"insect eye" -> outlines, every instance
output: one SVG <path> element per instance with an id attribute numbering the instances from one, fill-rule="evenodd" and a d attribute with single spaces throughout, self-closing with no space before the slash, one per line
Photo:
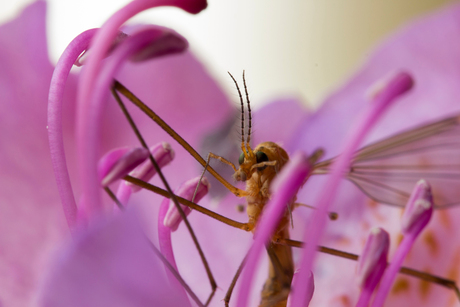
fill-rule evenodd
<path id="1" fill-rule="evenodd" d="M 259 151 L 257 152 L 256 153 L 256 159 L 257 163 L 259 163 L 269 161 L 268 157 L 267 156 L 264 152 Z"/>
<path id="2" fill-rule="evenodd" d="M 242 152 L 239 157 L 239 160 L 238 161 L 240 165 L 244 163 L 244 159 L 245 157 L 243 152 Z"/>

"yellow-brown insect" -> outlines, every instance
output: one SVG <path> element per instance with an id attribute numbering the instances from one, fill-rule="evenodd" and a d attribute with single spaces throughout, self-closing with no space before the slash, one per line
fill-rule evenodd
<path id="1" fill-rule="evenodd" d="M 120 92 L 137 106 L 182 146 L 212 175 L 237 197 L 246 197 L 249 222 L 241 223 L 227 218 L 182 198 L 177 197 L 179 202 L 233 227 L 249 231 L 254 230 L 263 208 L 270 198 L 270 186 L 276 175 L 290 159 L 283 148 L 272 142 L 261 143 L 253 151 L 250 145 L 251 127 L 251 116 L 248 95 L 245 87 L 248 104 L 249 125 L 246 141 L 244 137 L 244 118 L 242 122 L 242 131 L 241 154 L 238 168 L 231 162 L 210 152 L 206 161 L 179 135 L 156 114 L 123 86 L 115 81 L 114 90 Z M 370 197 L 381 202 L 396 205 L 403 203 L 413 185 L 409 183 L 409 189 L 400 189 L 389 186 L 385 180 L 390 180 L 384 175 L 399 176 L 405 179 L 411 178 L 415 181 L 422 177 L 434 179 L 433 187 L 442 183 L 435 179 L 442 177 L 445 166 L 441 163 L 421 167 L 416 165 L 387 163 L 392 157 L 400 158 L 402 153 L 407 152 L 404 157 L 421 150 L 428 151 L 432 148 L 453 148 L 444 145 L 451 135 L 458 136 L 460 128 L 460 117 L 455 116 L 399 134 L 390 138 L 365 147 L 356 153 L 353 165 L 346 177 L 358 186 Z M 290 213 L 297 205 L 294 198 L 286 207 L 286 211 L 275 231 L 276 241 L 284 244 L 269 243 L 267 250 L 270 260 L 269 276 L 263 288 L 260 306 L 286 306 L 294 270 L 291 246 L 300 247 L 303 243 L 289 239 L 289 227 Z M 231 166 L 234 170 L 234 180 L 246 182 L 246 189 L 242 190 L 232 185 L 208 165 L 211 158 L 217 159 Z M 460 293 L 454 282 L 439 277 L 405 268 L 401 268 L 401 272 L 454 289 L 460 299 Z M 166 197 L 171 197 L 166 191 L 135 178 L 126 175 L 124 179 Z M 333 159 L 315 163 L 313 174 L 322 174 L 328 172 Z M 320 251 L 355 260 L 359 256 L 319 246 Z M 233 287 L 242 269 L 241 265 L 225 298 L 227 304 Z M 451 196 L 445 198 L 442 205 L 449 206 L 459 202 Z M 242 117 L 244 117 L 244 107 L 241 93 L 238 88 L 242 109 Z M 441 146 L 426 147 L 423 143 L 427 141 Z M 380 199 L 383 194 L 393 196 L 390 200 Z M 451 166 L 450 174 L 458 175 L 458 169 L 453 170 Z M 373 179 L 365 181 L 366 185 L 362 183 L 368 176 L 377 176 Z M 317 158 L 321 155 L 320 151 L 313 155 Z M 450 176 L 456 180 L 460 177 Z"/>
<path id="2" fill-rule="evenodd" d="M 243 162 L 235 174 L 236 178 L 247 178 L 246 183 L 246 191 L 250 194 L 246 197 L 247 203 L 247 213 L 251 227 L 255 226 L 264 207 L 270 198 L 270 186 L 276 175 L 288 161 L 289 157 L 283 148 L 272 142 L 265 142 L 258 145 L 253 152 L 248 150 Z M 270 243 L 267 249 L 270 259 L 269 276 L 263 288 L 260 306 L 286 306 L 290 286 L 294 272 L 294 265 L 290 246 Z M 288 209 L 285 213 L 275 232 L 275 237 L 289 239 L 289 212 L 294 210 L 294 198 L 291 203 L 287 204 Z"/>
<path id="3" fill-rule="evenodd" d="M 241 136 L 242 134 L 241 146 L 242 152 L 239 158 L 239 168 L 229 161 L 210 152 L 208 156 L 205 172 L 209 164 L 211 158 L 217 159 L 231 166 L 235 171 L 233 178 L 238 181 L 242 181 L 246 183 L 245 195 L 247 204 L 248 225 L 248 229 L 253 231 L 265 206 L 270 198 L 270 187 L 273 180 L 278 173 L 289 160 L 289 156 L 283 148 L 274 142 L 264 142 L 260 144 L 253 150 L 250 144 L 252 119 L 249 99 L 245 79 L 243 71 L 243 79 L 248 109 L 248 126 L 247 137 L 245 140 L 244 117 L 244 104 L 241 92 L 237 82 L 231 74 L 229 73 L 235 84 L 239 94 L 241 106 Z M 294 265 L 290 246 L 270 243 L 267 249 L 270 260 L 269 272 L 269 276 L 263 288 L 260 306 L 286 306 L 289 291 L 294 272 Z M 289 214 L 294 209 L 295 199 L 292 199 L 291 203 L 285 205 L 288 209 L 278 225 L 274 235 L 276 238 L 289 239 Z M 227 305 L 231 292 L 231 288 L 227 294 L 226 301 Z M 239 274 L 237 273 L 234 280 L 235 282 Z"/>
<path id="4" fill-rule="evenodd" d="M 246 181 L 246 188 L 247 214 L 249 220 L 247 224 L 249 230 L 253 231 L 264 207 L 270 198 L 270 185 L 277 174 L 289 160 L 288 155 L 284 149 L 275 143 L 271 142 L 263 142 L 252 151 L 249 144 L 245 144 L 245 150 L 241 155 L 239 160 L 240 164 L 238 169 L 233 166 L 235 170 L 234 178 L 239 181 Z M 267 249 L 270 260 L 269 269 L 269 276 L 263 288 L 260 306 L 286 306 L 289 291 L 294 272 L 294 265 L 291 248 L 290 246 L 278 244 L 270 243 Z M 296 199 L 292 199 L 291 203 L 287 204 L 288 209 L 285 213 L 275 232 L 274 236 L 278 238 L 289 239 L 289 214 L 294 208 Z M 232 289 L 230 289 L 226 298 L 228 303 Z M 220 158 L 212 154 L 209 156 L 218 159 Z M 239 274 L 236 275 L 235 282 Z"/>

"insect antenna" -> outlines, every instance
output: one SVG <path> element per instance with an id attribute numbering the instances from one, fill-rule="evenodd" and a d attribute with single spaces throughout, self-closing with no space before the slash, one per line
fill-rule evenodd
<path id="1" fill-rule="evenodd" d="M 243 76 L 242 74 L 243 80 L 243 81 L 246 97 L 247 104 L 248 110 L 248 131 L 247 142 L 248 146 L 250 145 L 250 141 L 252 124 L 252 119 L 250 103 L 247 87 L 245 79 L 245 72 L 243 69 Z"/>
<path id="2" fill-rule="evenodd" d="M 242 137 L 241 144 L 241 148 L 245 157 L 247 156 L 247 151 L 245 148 L 245 143 L 244 124 L 244 103 L 242 95 L 240 89 L 236 80 L 230 72 L 228 72 L 228 73 L 234 82 L 238 92 L 240 100 L 241 108 L 241 133 Z"/>

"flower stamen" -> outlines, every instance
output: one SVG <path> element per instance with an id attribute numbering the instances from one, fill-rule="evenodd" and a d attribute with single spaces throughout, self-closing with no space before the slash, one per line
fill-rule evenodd
<path id="1" fill-rule="evenodd" d="M 381 228 L 373 228 L 368 237 L 362 255 L 359 257 L 357 270 L 358 282 L 362 289 L 361 295 L 357 304 L 357 307 L 363 307 L 368 306 L 370 298 L 375 288 L 379 282 L 387 266 L 387 260 L 390 242 L 389 239 L 389 234 Z"/>
<path id="2" fill-rule="evenodd" d="M 112 150 L 101 158 L 98 164 L 98 175 L 102 186 L 106 187 L 112 183 L 122 178 L 132 171 L 147 159 L 149 155 L 149 151 L 143 147 L 130 149 L 128 148 L 121 148 Z"/>

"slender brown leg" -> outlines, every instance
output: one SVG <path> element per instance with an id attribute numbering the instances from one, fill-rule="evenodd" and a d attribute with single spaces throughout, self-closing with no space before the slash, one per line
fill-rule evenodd
<path id="1" fill-rule="evenodd" d="M 167 268 L 170 271 L 183 287 L 192 298 L 200 307 L 204 307 L 204 306 L 195 294 L 175 269 L 163 255 L 151 241 L 146 237 L 146 239 L 149 243 L 151 247 L 154 252 L 159 258 Z"/>
<path id="2" fill-rule="evenodd" d="M 225 217 L 199 205 L 192 202 L 186 199 L 180 197 L 176 195 L 176 197 L 180 203 L 192 209 L 202 213 L 208 216 L 226 224 L 233 227 L 246 231 L 251 231 L 253 227 L 247 223 L 241 223 Z M 122 179 L 145 189 L 153 192 L 164 197 L 170 198 L 171 197 L 166 190 L 164 190 L 158 187 L 141 180 L 128 175 Z"/>
<path id="3" fill-rule="evenodd" d="M 233 291 L 237 281 L 241 273 L 245 263 L 247 255 L 245 257 L 238 268 L 238 269 L 232 280 L 231 284 L 226 293 L 224 300 L 225 305 L 226 307 L 230 306 L 228 305 Z"/>
<path id="4" fill-rule="evenodd" d="M 124 207 L 113 192 L 107 187 L 104 187 L 104 189 L 109 196 L 115 203 L 118 207 L 119 209 L 123 211 L 125 209 Z"/>
<path id="5" fill-rule="evenodd" d="M 154 252 L 159 258 L 167 268 L 179 282 L 192 298 L 200 307 L 205 305 L 203 305 L 195 294 L 187 284 L 182 278 L 180 275 L 163 255 L 150 240 L 146 237 L 146 239 Z M 115 195 L 108 187 L 104 187 L 104 189 L 110 197 L 117 205 L 120 209 L 120 210 L 124 210 L 125 209 L 121 203 Z"/>
<path id="6" fill-rule="evenodd" d="M 460 290 L 457 285 L 455 281 L 447 279 L 434 275 L 428 273 L 422 272 L 409 268 L 405 267 L 401 267 L 399 273 L 403 274 L 417 278 L 425 281 L 434 283 L 447 288 L 452 289 L 455 293 L 460 302 Z M 349 253 L 334 249 L 322 246 L 318 246 L 318 251 L 328 254 L 356 261 L 358 260 L 359 256 L 355 254 Z M 300 248 L 303 246 L 303 242 L 287 239 L 280 239 L 278 243 Z"/>
<path id="7" fill-rule="evenodd" d="M 209 166 L 210 160 L 212 158 L 216 159 L 226 164 L 231 166 L 236 173 L 237 170 L 234 164 L 231 162 L 222 157 L 217 155 L 210 152 L 208 155 L 207 159 L 206 164 L 198 182 L 197 186 L 194 192 L 194 194 L 192 198 L 192 201 L 193 203 L 197 193 L 197 192 L 201 183 L 201 181 Z"/>
<path id="8" fill-rule="evenodd" d="M 166 132 L 172 137 L 186 150 L 204 167 L 206 164 L 205 160 L 199 155 L 193 147 L 189 144 L 176 132 L 153 111 L 118 81 L 114 81 L 113 90 L 119 92 L 145 113 L 149 117 L 154 121 Z M 226 180 L 210 166 L 208 166 L 208 172 L 210 173 L 219 181 L 231 192 L 238 197 L 244 197 L 248 195 L 246 191 L 239 189 L 235 187 Z"/>
<path id="9" fill-rule="evenodd" d="M 196 236 L 189 222 L 178 201 L 176 195 L 172 191 L 167 181 L 152 154 L 150 154 L 149 158 L 157 173 L 160 177 L 169 195 L 176 207 L 190 234 L 199 254 L 204 266 L 212 289 L 208 299 L 205 305 L 206 307 L 208 305 L 214 295 L 217 288 L 216 282 L 212 274 L 208 263 L 200 245 Z M 143 147 L 149 150 L 149 149 L 146 143 L 128 111 L 125 106 L 114 87 L 112 87 L 112 93 L 136 135 Z"/>

